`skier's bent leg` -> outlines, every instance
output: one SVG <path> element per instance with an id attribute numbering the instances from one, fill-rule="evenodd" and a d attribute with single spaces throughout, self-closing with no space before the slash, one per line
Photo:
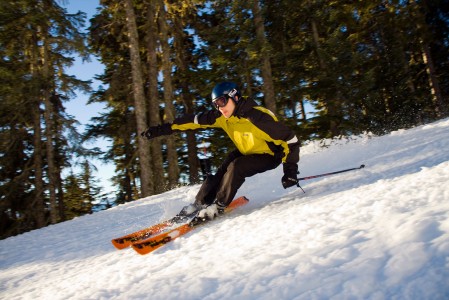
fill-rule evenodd
<path id="1" fill-rule="evenodd" d="M 229 154 L 220 166 L 217 171 L 215 175 L 209 175 L 202 184 L 199 191 L 196 196 L 194 204 L 198 206 L 205 205 L 209 205 L 213 203 L 216 198 L 219 187 L 224 175 L 227 171 L 229 165 L 236 159 L 242 155 L 238 150 L 234 150 Z"/>
<path id="2" fill-rule="evenodd" d="M 216 200 L 220 205 L 228 206 L 235 196 L 238 190 L 245 181 L 245 178 L 276 168 L 281 163 L 271 155 L 265 154 L 261 154 L 257 155 L 253 155 L 241 156 L 230 163 L 225 174 L 224 175 L 219 187 Z"/>

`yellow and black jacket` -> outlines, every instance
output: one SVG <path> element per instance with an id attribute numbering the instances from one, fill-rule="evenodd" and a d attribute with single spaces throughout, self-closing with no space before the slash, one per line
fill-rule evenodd
<path id="1" fill-rule="evenodd" d="M 238 101 L 234 113 L 231 117 L 226 118 L 217 110 L 213 110 L 196 115 L 186 115 L 180 118 L 175 119 L 171 127 L 173 131 L 180 130 L 182 131 L 209 128 L 222 128 L 228 135 L 234 143 L 237 148 L 243 155 L 256 154 L 269 154 L 281 158 L 283 163 L 297 163 L 299 159 L 299 150 L 300 144 L 294 132 L 288 127 L 279 121 L 271 111 L 263 107 L 257 105 L 255 101 L 250 98 L 242 98 Z"/>

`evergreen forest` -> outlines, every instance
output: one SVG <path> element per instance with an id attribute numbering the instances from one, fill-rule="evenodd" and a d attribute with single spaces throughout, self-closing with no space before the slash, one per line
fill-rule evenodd
<path id="1" fill-rule="evenodd" d="M 148 127 L 172 121 L 178 116 L 212 109 L 210 93 L 215 84 L 222 81 L 233 81 L 239 84 L 243 93 L 274 112 L 284 122 L 293 128 L 302 142 L 369 133 L 380 135 L 402 128 L 407 128 L 449 117 L 449 0 L 372 0 L 356 1 L 332 0 L 100 0 L 96 13 L 89 21 L 84 12 L 69 15 L 61 0 L 3 0 L 0 5 L 0 238 L 4 238 L 144 197 L 161 193 L 182 185 L 200 183 L 205 173 L 204 163 L 215 169 L 234 145 L 218 130 L 179 133 L 149 141 L 139 135 Z M 82 133 L 76 128 L 77 120 L 66 112 L 65 104 L 74 99 L 77 91 L 88 93 L 91 103 L 102 103 L 107 108 L 97 117 L 93 117 Z M 77 57 L 87 60 L 94 55 L 105 67 L 95 78 L 102 83 L 99 88 L 93 89 L 90 81 L 84 81 L 66 73 Z M 96 177 L 92 157 L 113 164 L 115 195 L 105 194 Z M 106 138 L 112 145 L 106 150 L 85 146 Z M 212 155 L 206 162 L 198 156 L 205 150 L 202 145 L 208 145 L 206 151 Z"/>

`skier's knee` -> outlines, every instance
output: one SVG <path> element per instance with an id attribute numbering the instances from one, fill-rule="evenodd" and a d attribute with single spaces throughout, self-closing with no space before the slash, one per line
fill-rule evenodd
<path id="1" fill-rule="evenodd" d="M 242 166 L 241 162 L 239 165 L 238 160 L 239 159 L 237 159 L 230 163 L 230 164 L 227 169 L 227 174 L 231 175 L 231 177 L 236 178 L 240 178 L 244 179 L 246 177 L 245 173 L 245 169 L 244 166 Z"/>

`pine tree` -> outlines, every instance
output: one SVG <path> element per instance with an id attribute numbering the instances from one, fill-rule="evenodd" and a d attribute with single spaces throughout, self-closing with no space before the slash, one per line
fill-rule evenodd
<path id="1" fill-rule="evenodd" d="M 98 181 L 92 174 L 92 168 L 89 162 L 87 160 L 82 163 L 81 174 L 77 175 L 72 170 L 65 180 L 64 187 L 65 197 L 66 213 L 67 219 L 73 219 L 73 218 L 94 212 L 94 207 L 99 204 L 104 196 L 101 191 L 103 190 L 97 185 Z"/>
<path id="2" fill-rule="evenodd" d="M 87 83 L 65 74 L 65 67 L 69 66 L 73 60 L 69 55 L 74 53 L 87 54 L 82 34 L 78 32 L 79 25 L 83 22 L 84 14 L 68 15 L 55 1 L 21 0 L 19 1 L 7 1 L 0 6 L 1 26 L 0 37 L 2 44 L 1 50 L 2 72 L 8 79 L 1 84 L 2 111 L 13 111 L 2 116 L 2 128 L 9 141 L 1 150 L 6 152 L 5 161 L 1 162 L 1 168 L 8 166 L 1 178 L 5 201 L 1 208 L 6 225 L 1 228 L 1 235 L 5 236 L 44 226 L 49 222 L 58 222 L 64 214 L 63 207 L 63 195 L 61 191 L 61 170 L 66 166 L 71 155 L 63 145 L 68 143 L 62 132 L 72 129 L 73 121 L 63 111 L 62 102 L 54 96 L 64 93 L 72 95 L 75 88 L 87 89 Z M 17 159 L 10 160 L 10 154 Z"/>

